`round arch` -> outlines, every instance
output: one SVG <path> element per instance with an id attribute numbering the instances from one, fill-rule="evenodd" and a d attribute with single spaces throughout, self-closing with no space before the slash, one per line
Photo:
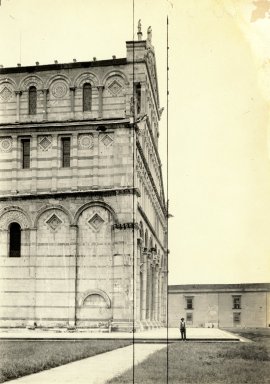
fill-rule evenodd
<path id="1" fill-rule="evenodd" d="M 6 84 L 6 83 L 13 87 L 15 91 L 16 90 L 18 89 L 17 83 L 12 79 L 8 77 L 4 77 L 6 78 L 0 80 L 0 87 L 2 84 Z"/>
<path id="2" fill-rule="evenodd" d="M 7 229 L 12 222 L 15 222 L 19 224 L 22 230 L 31 228 L 32 226 L 32 221 L 28 213 L 27 213 L 21 208 L 17 206 L 10 206 L 2 209 L 0 213 L 0 228 L 5 229 Z"/>
<path id="3" fill-rule="evenodd" d="M 73 82 L 73 86 L 78 87 L 82 87 L 84 83 L 89 83 L 93 86 L 98 86 L 98 85 L 100 81 L 99 79 L 94 73 L 90 72 L 85 72 L 78 75 Z"/>
<path id="4" fill-rule="evenodd" d="M 72 86 L 71 85 L 71 80 L 68 78 L 69 77 L 63 74 L 56 74 L 49 78 L 45 85 L 45 87 L 49 89 L 53 82 L 58 80 L 62 80 L 67 83 L 68 87 Z"/>
<path id="5" fill-rule="evenodd" d="M 118 70 L 112 70 L 108 72 L 103 76 L 102 83 L 102 85 L 105 85 L 109 78 L 115 76 L 119 76 L 123 79 L 126 86 L 130 83 L 129 82 L 127 76 L 122 71 Z"/>
<path id="6" fill-rule="evenodd" d="M 19 87 L 20 90 L 24 91 L 28 90 L 31 86 L 34 86 L 38 89 L 36 90 L 40 90 L 44 88 L 44 83 L 42 79 L 39 76 L 35 75 L 27 75 L 27 76 L 23 78 L 20 82 Z"/>
<path id="7" fill-rule="evenodd" d="M 34 221 L 34 227 L 36 230 L 38 221 L 42 214 L 50 210 L 59 210 L 63 212 L 67 215 L 69 222 L 70 226 L 73 222 L 73 218 L 71 213 L 64 207 L 60 205 L 47 205 L 43 207 L 38 211 Z"/>
<path id="8" fill-rule="evenodd" d="M 79 218 L 82 212 L 88 208 L 91 207 L 97 206 L 102 207 L 110 212 L 112 216 L 114 223 L 118 223 L 118 219 L 116 214 L 114 210 L 111 206 L 106 203 L 102 201 L 93 201 L 89 202 L 80 207 L 77 211 L 74 218 L 74 224 L 77 225 L 78 223 Z"/>
<path id="9" fill-rule="evenodd" d="M 111 301 L 109 297 L 106 292 L 103 291 L 99 289 L 90 289 L 81 294 L 78 301 L 79 305 L 79 306 L 83 306 L 84 303 L 87 298 L 92 295 L 97 295 L 101 296 L 104 300 L 107 308 L 111 308 Z"/>

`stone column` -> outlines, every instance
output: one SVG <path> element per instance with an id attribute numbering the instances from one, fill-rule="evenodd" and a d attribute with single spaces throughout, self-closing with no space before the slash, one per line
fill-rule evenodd
<path id="1" fill-rule="evenodd" d="M 72 86 L 71 88 L 70 86 L 70 95 L 71 111 L 71 118 L 74 118 L 75 116 L 75 91 L 76 87 Z"/>
<path id="2" fill-rule="evenodd" d="M 147 258 L 147 252 L 143 251 L 143 255 L 142 274 L 142 292 L 141 311 L 141 320 L 145 320 L 146 319 L 147 303 L 147 271 L 148 267 Z"/>
<path id="3" fill-rule="evenodd" d="M 141 238 L 137 238 L 137 249 L 136 268 L 136 273 L 135 277 L 136 283 L 136 310 L 136 317 L 135 319 L 139 321 L 141 320 L 142 302 L 142 294 L 141 290 L 142 282 L 142 271 L 141 267 L 142 261 L 142 240 Z"/>
<path id="4" fill-rule="evenodd" d="M 19 122 L 20 120 L 20 97 L 22 93 L 20 90 L 16 90 L 15 92 L 16 96 L 16 122 Z"/>
<path id="5" fill-rule="evenodd" d="M 154 291 L 154 297 L 153 314 L 153 318 L 154 320 L 158 320 L 158 270 L 156 265 L 154 268 L 154 287 L 153 285 Z"/>
<path id="6" fill-rule="evenodd" d="M 47 120 L 47 95 L 49 90 L 46 88 L 42 90 L 43 94 L 43 120 Z"/>
<path id="7" fill-rule="evenodd" d="M 147 307 L 146 316 L 148 320 L 151 320 L 152 310 L 152 268 L 151 253 L 149 254 L 148 252 L 147 265 L 147 296 L 148 298 L 147 303 Z"/>
<path id="8" fill-rule="evenodd" d="M 31 289 L 31 294 L 32 316 L 32 324 L 28 324 L 33 326 L 36 321 L 36 276 L 37 254 L 37 228 L 34 228 L 30 230 L 29 249 L 29 255 L 31 268 L 30 266 Z"/>
<path id="9" fill-rule="evenodd" d="M 78 140 L 78 135 L 77 133 L 73 133 L 72 136 L 72 149 L 71 147 L 72 153 L 71 158 L 72 164 L 71 162 L 72 172 L 72 190 L 77 190 L 78 182 Z"/>
<path id="10" fill-rule="evenodd" d="M 68 310 L 69 326 L 72 327 L 76 326 L 77 316 L 77 302 L 78 280 L 78 270 L 77 249 L 78 225 L 70 225 L 70 252 L 71 256 L 69 259 L 69 274 L 70 282 L 68 302 Z"/>
<path id="11" fill-rule="evenodd" d="M 161 321 L 162 302 L 162 276 L 161 267 L 159 267 L 159 279 L 158 296 L 158 320 Z"/>
<path id="12" fill-rule="evenodd" d="M 0 244 L 2 245 L 0 248 L 0 257 L 8 258 L 9 256 L 9 231 L 8 229 L 4 229 L 0 228 Z M 4 271 L 0 272 L 0 276 L 2 277 L 3 276 L 3 272 Z"/>
<path id="13" fill-rule="evenodd" d="M 51 190 L 52 192 L 56 192 L 57 190 L 57 177 L 58 169 L 59 159 L 61 155 L 61 149 L 59 148 L 61 143 L 59 138 L 57 135 L 53 135 L 52 138 L 52 150 L 51 159 L 52 157 L 51 164 Z"/>
<path id="14" fill-rule="evenodd" d="M 103 117 L 103 91 L 104 87 L 103 85 L 99 85 L 98 87 L 97 85 L 99 100 L 99 106 L 98 113 L 98 117 L 101 118 Z"/>
<path id="15" fill-rule="evenodd" d="M 94 189 L 97 189 L 98 187 L 98 175 L 99 171 L 98 167 L 99 151 L 99 136 L 98 132 L 94 132 L 93 135 L 93 176 L 93 181 L 92 185 Z"/>
<path id="16" fill-rule="evenodd" d="M 36 193 L 37 189 L 37 135 L 35 134 L 32 135 L 31 146 L 31 193 Z"/>
<path id="17" fill-rule="evenodd" d="M 18 160 L 18 151 L 19 153 L 18 146 L 18 139 L 16 135 L 12 135 L 12 169 L 11 173 L 12 177 L 12 182 L 11 193 L 16 194 L 17 192 L 17 178 Z"/>

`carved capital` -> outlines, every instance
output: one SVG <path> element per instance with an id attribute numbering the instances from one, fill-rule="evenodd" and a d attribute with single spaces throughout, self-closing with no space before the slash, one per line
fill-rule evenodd
<path id="1" fill-rule="evenodd" d="M 138 246 L 140 246 L 141 247 L 143 243 L 143 240 L 140 236 L 138 239 L 137 237 L 137 242 Z"/>
<path id="2" fill-rule="evenodd" d="M 129 229 L 139 229 L 139 227 L 138 223 L 129 222 L 127 223 L 117 223 L 112 225 L 112 229 L 118 229 L 122 230 Z"/>

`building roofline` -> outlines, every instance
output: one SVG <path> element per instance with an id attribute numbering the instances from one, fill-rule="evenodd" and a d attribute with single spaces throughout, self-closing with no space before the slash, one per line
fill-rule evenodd
<path id="1" fill-rule="evenodd" d="M 114 59 L 101 60 L 89 61 L 85 61 L 68 63 L 46 64 L 42 65 L 24 66 L 8 67 L 0 68 L 0 74 L 16 73 L 20 73 L 24 72 L 31 73 L 43 71 L 54 70 L 68 69 L 79 68 L 89 68 L 93 67 L 122 65 L 127 64 L 127 58 L 116 58 Z"/>
<path id="2" fill-rule="evenodd" d="M 207 291 L 230 290 L 265 290 L 270 290 L 270 283 L 242 283 L 240 284 L 196 284 L 174 285 L 169 285 L 168 289 L 169 293 L 186 292 L 196 292 Z"/>

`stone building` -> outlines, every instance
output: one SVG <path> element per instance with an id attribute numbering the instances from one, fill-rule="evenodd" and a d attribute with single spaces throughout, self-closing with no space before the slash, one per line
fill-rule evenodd
<path id="1" fill-rule="evenodd" d="M 270 283 L 260 284 L 209 284 L 187 285 L 172 285 L 168 287 L 168 323 L 170 327 L 178 327 L 180 318 L 184 317 L 188 326 L 192 327 L 270 327 Z"/>
<path id="2" fill-rule="evenodd" d="M 48 65 L 20 66 L 0 69 L 0 211 L 1 269 L 0 326 L 105 327 L 111 325 L 112 329 L 133 329 L 166 325 L 167 260 L 166 239 L 167 218 L 158 148 L 160 110 L 155 56 L 150 29 L 146 40 L 142 40 L 142 34 L 139 27 L 137 41 L 127 41 L 126 46 L 126 57 L 92 61 L 61 64 L 56 61 Z"/>

